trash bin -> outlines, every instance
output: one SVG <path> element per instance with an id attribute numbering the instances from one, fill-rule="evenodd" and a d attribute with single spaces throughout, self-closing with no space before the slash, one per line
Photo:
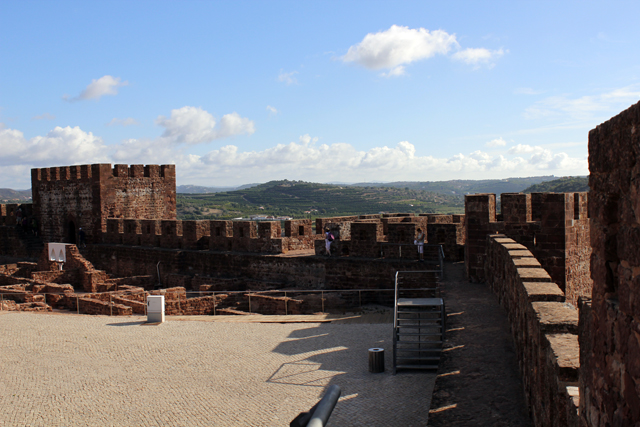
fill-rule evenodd
<path id="1" fill-rule="evenodd" d="M 384 372 L 384 348 L 371 348 L 368 350 L 369 358 L 369 372 L 374 373 L 380 373 Z"/>
<path id="2" fill-rule="evenodd" d="M 165 303 L 163 295 L 151 295 L 147 297 L 147 323 L 163 323 L 165 319 Z"/>

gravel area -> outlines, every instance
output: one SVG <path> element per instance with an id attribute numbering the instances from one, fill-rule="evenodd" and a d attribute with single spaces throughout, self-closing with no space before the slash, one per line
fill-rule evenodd
<path id="1" fill-rule="evenodd" d="M 145 325 L 142 317 L 115 317 L 34 313 L 0 312 L 0 426 L 287 426 L 298 413 L 309 409 L 322 395 L 329 385 L 339 384 L 342 394 L 328 426 L 426 426 L 435 373 L 404 372 L 391 376 L 392 325 L 388 323 L 246 323 L 214 321 L 169 320 L 162 325 Z M 367 349 L 373 347 L 385 348 L 386 373 L 369 374 Z"/>

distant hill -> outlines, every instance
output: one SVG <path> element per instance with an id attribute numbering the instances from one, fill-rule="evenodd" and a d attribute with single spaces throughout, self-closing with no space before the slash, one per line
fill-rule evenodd
<path id="1" fill-rule="evenodd" d="M 176 187 L 176 192 L 179 194 L 205 194 L 212 193 L 225 192 L 244 189 L 253 187 L 260 184 L 255 183 L 253 184 L 248 184 L 237 187 L 211 187 L 191 185 L 181 185 Z"/>
<path id="2" fill-rule="evenodd" d="M 546 192 L 560 193 L 571 192 L 585 192 L 589 191 L 588 176 L 577 177 L 564 177 L 534 185 L 531 186 L 522 191 L 523 193 Z"/>
<path id="3" fill-rule="evenodd" d="M 178 194 L 178 218 L 183 219 L 202 219 L 229 218 L 253 215 L 271 215 L 275 216 L 288 215 L 296 218 L 364 214 L 376 214 L 382 212 L 447 213 L 464 213 L 464 197 L 456 195 L 445 195 L 428 191 L 391 187 L 364 187 L 335 185 L 283 180 L 270 182 L 245 189 L 227 192 L 203 194 Z"/>
<path id="4" fill-rule="evenodd" d="M 0 188 L 0 203 L 20 202 L 24 202 L 31 201 L 31 190 L 15 190 L 3 188 Z"/>
<path id="5" fill-rule="evenodd" d="M 482 193 L 494 193 L 498 195 L 502 193 L 522 192 L 526 188 L 532 185 L 553 180 L 557 177 L 551 176 L 539 176 L 537 177 L 482 180 L 458 180 L 426 182 L 402 182 L 380 183 L 361 183 L 353 184 L 353 186 L 366 187 L 386 187 L 403 188 L 433 192 L 449 195 L 460 195 Z"/>

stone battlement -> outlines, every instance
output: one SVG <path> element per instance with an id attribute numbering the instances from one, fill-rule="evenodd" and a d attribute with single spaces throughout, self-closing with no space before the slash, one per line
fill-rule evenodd
<path id="1" fill-rule="evenodd" d="M 116 218 L 118 219 L 107 219 L 107 230 L 103 237 L 103 243 L 166 248 L 223 251 L 233 251 L 267 253 L 286 253 L 293 250 L 313 249 L 316 236 L 312 234 L 311 220 L 285 220 L 284 236 L 280 221 L 270 222 L 215 220 L 149 220 Z"/>
<path id="2" fill-rule="evenodd" d="M 425 243 L 442 245 L 447 260 L 455 261 L 463 259 L 463 251 L 465 235 L 465 215 L 459 215 L 392 213 L 390 214 L 336 217 L 316 219 L 316 234 L 321 237 L 315 243 L 317 255 L 324 254 L 324 230 L 329 229 L 336 239 L 332 244 L 332 255 L 376 258 L 382 256 L 386 258 L 417 258 L 417 251 L 413 248 L 407 249 L 405 245 L 411 245 L 418 234 L 418 227 L 426 234 Z M 405 249 L 400 248 L 404 245 Z"/>
<path id="3" fill-rule="evenodd" d="M 88 165 L 32 169 L 32 196 L 34 208 L 34 214 L 40 222 L 41 234 L 45 241 L 62 241 L 72 243 L 78 242 L 81 227 L 87 242 L 99 243 L 106 228 L 106 218 L 130 218 L 168 220 L 176 220 L 176 190 L 174 165 L 116 165 L 112 168 L 110 164 L 94 164 Z"/>
<path id="4" fill-rule="evenodd" d="M 140 178 L 158 178 L 175 179 L 175 165 L 129 165 L 117 164 L 112 168 L 110 164 L 94 164 L 90 165 L 65 166 L 44 168 L 36 168 L 32 169 L 32 183 L 42 181 L 98 181 L 109 176 L 115 177 Z"/>
<path id="5" fill-rule="evenodd" d="M 535 426 L 578 426 L 578 384 L 580 364 L 580 352 L 578 342 L 578 311 L 575 307 L 565 303 L 565 295 L 528 249 L 503 235 L 490 235 L 487 240 L 488 247 L 485 268 L 486 281 L 496 295 L 507 314 L 512 330 L 529 409 Z"/>
<path id="6" fill-rule="evenodd" d="M 538 193 L 528 194 L 506 193 L 501 195 L 501 214 L 496 213 L 496 194 L 478 194 L 465 196 L 466 228 L 467 233 L 465 255 L 468 279 L 476 281 L 484 281 L 484 269 L 486 253 L 486 235 L 491 234 L 502 233 L 513 239 L 532 252 L 555 281 L 567 295 L 568 301 L 575 305 L 579 296 L 591 296 L 591 283 L 589 266 L 591 251 L 589 240 L 588 193 Z"/>

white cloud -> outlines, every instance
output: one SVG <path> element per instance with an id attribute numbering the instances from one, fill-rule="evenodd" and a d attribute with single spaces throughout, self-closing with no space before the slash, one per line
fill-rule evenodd
<path id="1" fill-rule="evenodd" d="M 626 87 L 595 95 L 588 95 L 576 98 L 571 98 L 565 95 L 554 96 L 546 98 L 537 102 L 525 110 L 524 117 L 528 119 L 550 118 L 555 117 L 561 118 L 564 117 L 576 120 L 580 120 L 589 121 L 590 123 L 597 122 L 608 114 L 614 114 L 636 102 L 640 97 L 640 87 L 636 85 Z"/>
<path id="2" fill-rule="evenodd" d="M 63 99 L 72 102 L 82 100 L 95 99 L 97 100 L 106 95 L 116 95 L 118 92 L 118 88 L 124 86 L 128 85 L 128 81 L 121 82 L 121 78 L 108 75 L 106 75 L 96 80 L 95 78 L 78 96 L 70 98 L 68 95 L 64 95 Z"/>
<path id="3" fill-rule="evenodd" d="M 252 135 L 255 131 L 255 126 L 253 121 L 247 118 L 243 118 L 238 114 L 234 112 L 223 116 L 220 121 L 219 129 L 215 133 L 215 139 L 228 137 L 231 136 L 243 134 Z"/>
<path id="4" fill-rule="evenodd" d="M 185 106 L 179 109 L 172 110 L 170 117 L 160 116 L 156 119 L 156 124 L 165 128 L 162 137 L 170 142 L 176 143 L 197 144 L 209 142 L 217 139 L 242 134 L 252 135 L 255 131 L 254 122 L 246 118 L 242 118 L 236 112 L 224 115 L 220 121 L 220 125 L 216 127 L 216 119 L 208 112 L 198 107 Z"/>
<path id="5" fill-rule="evenodd" d="M 494 60 L 504 55 L 504 49 L 495 50 L 491 50 L 483 48 L 468 48 L 452 54 L 452 58 L 455 60 L 461 61 L 467 64 L 477 67 L 484 64 L 492 67 Z"/>
<path id="6" fill-rule="evenodd" d="M 535 152 L 539 153 L 545 150 L 542 147 L 538 146 L 532 146 L 524 144 L 517 144 L 509 149 L 506 153 L 513 155 L 533 153 Z"/>
<path id="7" fill-rule="evenodd" d="M 390 70 L 388 73 L 381 73 L 381 76 L 386 77 L 396 77 L 401 76 L 406 74 L 405 71 L 405 67 L 401 65 L 399 65 Z"/>
<path id="8" fill-rule="evenodd" d="M 277 114 L 278 112 L 278 110 L 276 108 L 269 105 L 266 108 L 266 110 L 272 114 Z"/>
<path id="9" fill-rule="evenodd" d="M 501 137 L 499 138 L 497 138 L 490 141 L 485 144 L 488 147 L 497 147 L 504 146 L 506 145 L 506 141 Z"/>
<path id="10" fill-rule="evenodd" d="M 139 125 L 138 121 L 132 118 L 127 118 L 123 119 L 117 118 L 113 118 L 110 122 L 105 125 L 110 126 L 121 126 L 125 127 L 135 125 Z"/>
<path id="11" fill-rule="evenodd" d="M 368 33 L 361 42 L 350 47 L 347 53 L 340 58 L 345 62 L 354 62 L 367 68 L 375 70 L 384 69 L 390 69 L 389 75 L 401 75 L 405 70 L 399 67 L 420 60 L 429 58 L 438 54 L 445 55 L 453 48 L 458 46 L 455 34 L 449 34 L 442 30 L 430 31 L 424 28 L 414 29 L 403 26 L 392 25 L 388 30 L 375 33 Z"/>
<path id="12" fill-rule="evenodd" d="M 514 176 L 557 175 L 588 175 L 588 158 L 569 157 L 560 146 L 555 148 L 518 144 L 504 149 L 503 138 L 494 139 L 491 153 L 479 150 L 469 153 L 459 153 L 446 157 L 419 154 L 415 146 L 406 140 L 391 146 L 377 146 L 362 151 L 347 143 L 322 143 L 315 137 L 303 134 L 297 141 L 278 144 L 262 150 L 243 150 L 237 146 L 229 144 L 200 155 L 189 152 L 195 143 L 252 129 L 253 123 L 235 113 L 224 115 L 217 124 L 210 114 L 200 108 L 186 107 L 172 111 L 170 118 L 159 118 L 158 122 L 168 133 L 155 139 L 130 139 L 107 147 L 99 137 L 75 127 L 56 127 L 45 135 L 26 139 L 21 131 L 0 126 L 0 180 L 3 186 L 13 188 L 28 188 L 29 168 L 59 165 L 100 163 L 157 164 L 176 164 L 179 182 L 184 183 L 210 185 L 212 181 L 220 185 L 229 185 L 285 178 L 319 182 L 344 181 L 401 181 L 497 178 Z"/>
<path id="13" fill-rule="evenodd" d="M 281 70 L 279 75 L 278 77 L 278 81 L 286 83 L 287 85 L 296 84 L 298 83 L 296 78 L 294 76 L 299 73 L 297 71 L 293 71 L 288 73 L 286 73 Z"/>
<path id="14" fill-rule="evenodd" d="M 241 183 L 287 178 L 319 182 L 342 181 L 367 181 L 476 179 L 480 176 L 487 178 L 502 178 L 510 176 L 533 176 L 543 174 L 566 175 L 587 175 L 588 171 L 587 158 L 572 158 L 564 153 L 554 153 L 547 149 L 522 145 L 499 154 L 490 154 L 479 150 L 465 155 L 461 153 L 445 158 L 417 155 L 414 145 L 406 141 L 399 142 L 395 147 L 383 146 L 361 151 L 347 143 L 319 144 L 317 139 L 304 134 L 297 142 L 282 144 L 260 151 L 243 151 L 233 145 L 226 145 L 201 156 L 182 154 L 171 157 L 176 163 L 181 182 L 200 184 L 213 181 L 230 185 Z M 166 147 L 154 147 L 153 152 L 162 152 Z M 153 161 L 162 163 L 162 158 Z"/>
<path id="15" fill-rule="evenodd" d="M 47 112 L 44 113 L 33 117 L 32 120 L 53 120 L 55 119 L 55 115 L 53 115 Z"/>
<path id="16" fill-rule="evenodd" d="M 0 151 L 4 152 L 0 160 L 0 167 L 25 165 L 31 167 L 40 167 L 50 165 L 67 165 L 83 163 L 94 163 L 107 160 L 106 153 L 106 148 L 101 138 L 95 136 L 90 132 L 85 132 L 78 127 L 56 127 L 44 136 L 37 136 L 27 140 L 21 131 L 7 128 L 0 129 Z"/>

